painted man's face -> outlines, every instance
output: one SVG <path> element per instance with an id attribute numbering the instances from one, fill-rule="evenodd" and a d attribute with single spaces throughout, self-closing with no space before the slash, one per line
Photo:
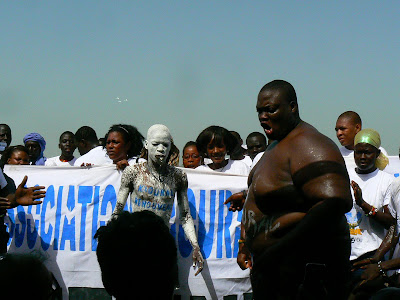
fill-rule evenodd
<path id="1" fill-rule="evenodd" d="M 150 132 L 145 143 L 145 146 L 148 151 L 148 159 L 154 163 L 160 165 L 167 163 L 167 158 L 171 148 L 171 139 L 170 135 L 168 131 L 161 127 L 159 129 L 155 129 Z"/>

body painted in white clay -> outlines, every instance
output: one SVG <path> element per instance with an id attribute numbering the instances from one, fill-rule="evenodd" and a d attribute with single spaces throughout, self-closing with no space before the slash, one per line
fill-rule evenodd
<path id="1" fill-rule="evenodd" d="M 169 226 L 169 220 L 171 216 L 175 195 L 177 195 L 177 202 L 180 214 L 180 220 L 185 233 L 193 248 L 193 267 L 197 265 L 198 269 L 195 275 L 201 272 L 203 268 L 203 260 L 197 240 L 193 221 L 190 212 L 187 194 L 188 183 L 186 174 L 182 171 L 174 167 L 167 164 L 172 138 L 168 128 L 163 125 L 157 124 L 150 127 L 147 133 L 147 138 L 145 142 L 145 147 L 148 153 L 148 161 L 130 166 L 126 167 L 122 175 L 121 182 L 121 186 L 117 196 L 117 203 L 112 218 L 124 209 L 129 193 L 133 212 L 145 210 L 150 210 L 163 219 L 167 226 Z"/>

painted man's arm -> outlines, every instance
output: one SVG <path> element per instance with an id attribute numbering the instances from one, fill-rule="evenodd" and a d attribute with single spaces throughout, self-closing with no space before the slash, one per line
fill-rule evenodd
<path id="1" fill-rule="evenodd" d="M 126 168 L 123 173 L 121 179 L 121 183 L 120 188 L 117 195 L 117 202 L 115 208 L 113 212 L 112 217 L 113 218 L 118 214 L 122 212 L 125 206 L 128 197 L 130 192 L 130 188 L 129 187 L 131 183 L 130 181 L 132 177 L 133 176 L 130 176 L 128 172 L 130 171 L 129 168 Z"/>
<path id="2" fill-rule="evenodd" d="M 177 202 L 179 207 L 180 215 L 180 220 L 184 231 L 186 236 L 190 242 L 193 248 L 193 267 L 198 266 L 198 269 L 195 275 L 199 274 L 202 271 L 204 262 L 197 239 L 196 233 L 193 220 L 190 213 L 190 209 L 188 200 L 187 193 L 188 184 L 186 174 L 183 175 L 181 188 L 177 192 Z"/>

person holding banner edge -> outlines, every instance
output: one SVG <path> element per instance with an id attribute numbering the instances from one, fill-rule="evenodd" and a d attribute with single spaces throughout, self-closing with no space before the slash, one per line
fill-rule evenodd
<path id="1" fill-rule="evenodd" d="M 28 178 L 29 177 L 25 176 L 17 189 L 14 182 L 11 178 L 4 174 L 2 169 L 0 169 L 0 255 L 7 252 L 7 246 L 9 235 L 7 231 L 4 222 L 4 217 L 8 209 L 16 207 L 19 205 L 27 206 L 32 205 L 37 205 L 43 202 L 38 199 L 44 198 L 46 193 L 44 186 L 37 186 L 28 188 L 24 188 Z"/>
<path id="2" fill-rule="evenodd" d="M 117 195 L 117 203 L 111 218 L 115 218 L 124 208 L 129 194 L 131 194 L 131 202 L 133 212 L 149 210 L 162 218 L 168 227 L 175 196 L 177 192 L 177 203 L 179 207 L 181 223 L 185 233 L 193 248 L 193 267 L 199 267 L 195 275 L 197 275 L 202 271 L 204 262 L 196 236 L 193 220 L 191 216 L 187 194 L 188 183 L 186 174 L 180 170 L 168 164 L 172 139 L 169 129 L 165 125 L 157 124 L 149 127 L 145 143 L 145 148 L 147 151 L 147 162 L 140 163 L 126 167 L 122 174 L 120 190 Z"/>

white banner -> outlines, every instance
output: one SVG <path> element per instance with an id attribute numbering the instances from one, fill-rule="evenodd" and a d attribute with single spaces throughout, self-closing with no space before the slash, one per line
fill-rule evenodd
<path id="1" fill-rule="evenodd" d="M 28 175 L 27 186 L 42 185 L 46 187 L 47 192 L 42 204 L 36 206 L 20 207 L 9 210 L 6 219 L 10 234 L 9 252 L 42 252 L 47 258 L 46 265 L 55 275 L 63 290 L 63 298 L 68 300 L 68 287 L 79 287 L 102 288 L 101 276 L 95 252 L 97 244 L 93 237 L 99 227 L 105 224 L 109 219 L 116 203 L 116 196 L 120 183 L 120 172 L 116 171 L 114 166 L 103 166 L 86 169 L 70 167 L 14 166 L 6 165 L 4 172 L 15 180 L 16 186 L 20 183 L 24 175 Z M 241 212 L 231 213 L 223 203 L 231 194 L 247 188 L 247 177 L 241 176 L 200 172 L 186 169 L 189 183 L 188 196 L 192 215 L 198 235 L 199 244 L 206 262 L 203 272 L 195 278 L 191 258 L 191 247 L 185 236 L 174 207 L 171 219 L 171 233 L 177 241 L 179 274 L 181 288 L 176 294 L 182 295 L 182 299 L 189 299 L 189 295 L 204 296 L 208 299 L 221 299 L 227 295 L 237 295 L 239 299 L 243 299 L 243 294 L 251 291 L 248 269 L 243 272 L 236 264 L 240 231 Z M 131 210 L 129 200 L 126 209 Z"/>

